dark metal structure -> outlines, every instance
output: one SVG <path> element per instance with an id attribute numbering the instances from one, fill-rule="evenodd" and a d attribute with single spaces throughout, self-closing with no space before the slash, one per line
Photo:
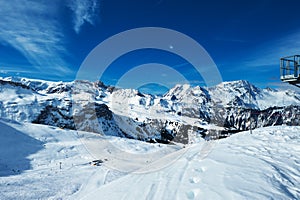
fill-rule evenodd
<path id="1" fill-rule="evenodd" d="M 290 56 L 281 58 L 280 61 L 280 77 L 282 81 L 294 85 L 298 87 L 300 87 L 299 83 L 300 85 L 300 55 L 293 55 L 295 56 Z"/>

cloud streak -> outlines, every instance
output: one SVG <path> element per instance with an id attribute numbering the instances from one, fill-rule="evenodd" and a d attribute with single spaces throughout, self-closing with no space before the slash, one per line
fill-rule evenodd
<path id="1" fill-rule="evenodd" d="M 95 25 L 95 22 L 97 18 L 100 6 L 100 4 L 98 0 L 72 0 L 74 1 L 69 1 L 69 6 L 73 13 L 73 17 L 74 31 L 78 34 L 80 31 L 82 26 L 86 23 L 88 23 L 92 25 Z"/>
<path id="2" fill-rule="evenodd" d="M 44 73 L 49 72 L 50 68 L 52 74 L 63 75 L 65 73 L 69 73 L 72 71 L 67 67 L 68 65 L 62 58 L 67 52 L 64 46 L 64 36 L 60 28 L 61 26 L 55 18 L 58 14 L 58 10 L 56 5 L 59 5 L 59 0 L 53 0 L 49 5 L 49 2 L 44 0 L 39 1 L 17 0 L 12 0 L 8 2 L 5 0 L 0 0 L 0 19 L 1 17 L 0 26 L 0 42 L 4 45 L 10 45 L 21 53 L 35 68 Z"/>
<path id="3" fill-rule="evenodd" d="M 279 59 L 282 57 L 298 54 L 300 54 L 300 30 L 298 30 L 298 31 L 294 33 L 270 42 L 263 44 L 256 49 L 258 50 L 254 53 L 252 55 L 247 62 L 243 63 L 245 64 L 244 66 L 254 67 L 269 66 L 279 65 Z"/>

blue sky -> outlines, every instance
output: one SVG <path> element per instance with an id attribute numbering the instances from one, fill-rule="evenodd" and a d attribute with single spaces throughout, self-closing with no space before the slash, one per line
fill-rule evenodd
<path id="1" fill-rule="evenodd" d="M 8 1 L 0 0 L 0 76 L 18 76 L 51 80 L 73 81 L 82 62 L 94 47 L 108 38 L 120 32 L 139 27 L 162 27 L 178 31 L 194 39 L 205 48 L 216 64 L 224 81 L 238 80 L 242 79 L 247 80 L 261 87 L 270 87 L 282 86 L 279 79 L 279 58 L 287 55 L 300 54 L 300 0 L 260 0 L 246 1 L 234 0 L 222 1 L 212 0 L 208 1 L 196 0 L 50 0 L 14 0 Z M 149 63 L 160 63 L 172 67 L 188 79 L 190 83 L 204 85 L 201 75 L 197 74 L 190 63 L 178 56 L 171 53 L 153 49 L 141 49 L 121 56 L 110 65 L 101 79 L 108 84 L 115 84 L 118 79 L 131 69 L 137 66 Z M 98 59 L 102 59 L 100 54 Z"/>

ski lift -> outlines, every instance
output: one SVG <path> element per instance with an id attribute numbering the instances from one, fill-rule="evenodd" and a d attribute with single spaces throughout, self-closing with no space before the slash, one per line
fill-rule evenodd
<path id="1" fill-rule="evenodd" d="M 284 82 L 286 82 L 295 86 L 300 87 L 298 84 L 300 84 L 300 55 L 293 55 L 295 56 L 290 56 L 281 58 L 280 61 L 280 79 Z"/>

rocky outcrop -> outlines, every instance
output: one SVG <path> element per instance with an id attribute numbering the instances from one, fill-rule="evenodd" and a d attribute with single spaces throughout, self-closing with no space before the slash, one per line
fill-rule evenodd
<path id="1" fill-rule="evenodd" d="M 261 127 L 272 126 L 283 125 L 296 126 L 300 126 L 300 106 L 288 106 L 286 107 L 272 107 L 264 110 L 250 109 L 241 109 L 231 108 L 227 109 L 223 119 L 218 119 L 218 125 L 223 126 L 227 128 L 241 131 L 250 129 L 250 120 L 252 125 L 252 129 Z"/>

